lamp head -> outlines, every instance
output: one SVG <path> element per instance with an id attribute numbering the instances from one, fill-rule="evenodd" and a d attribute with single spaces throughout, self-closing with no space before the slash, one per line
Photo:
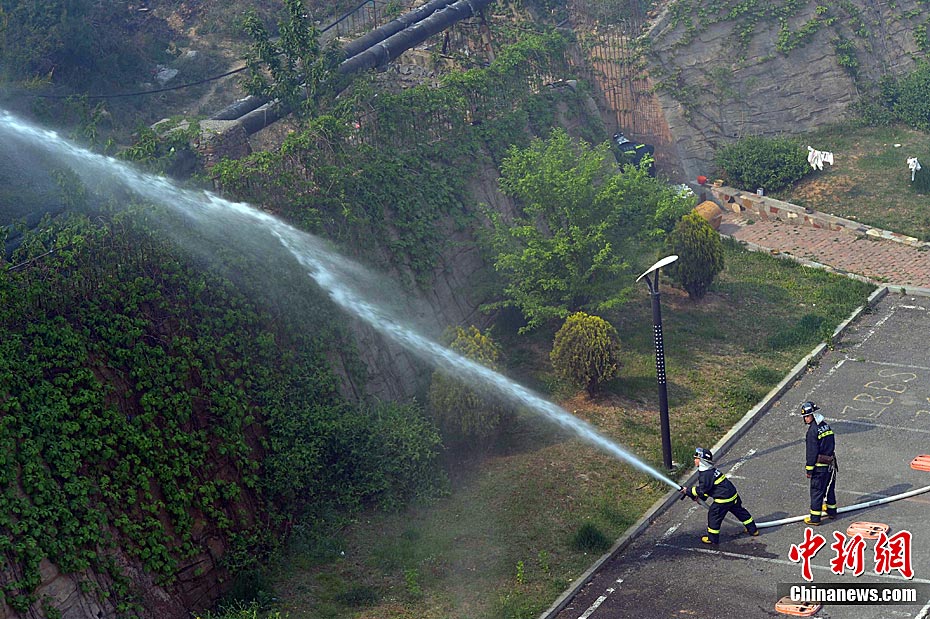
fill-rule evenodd
<path id="1" fill-rule="evenodd" d="M 637 282 L 639 281 L 651 273 L 658 270 L 663 267 L 676 261 L 680 257 L 677 255 L 671 255 L 661 259 L 637 278 Z"/>

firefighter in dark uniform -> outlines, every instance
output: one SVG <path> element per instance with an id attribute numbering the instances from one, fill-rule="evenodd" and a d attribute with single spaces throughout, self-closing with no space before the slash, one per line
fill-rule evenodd
<path id="1" fill-rule="evenodd" d="M 808 427 L 806 435 L 806 459 L 805 472 L 810 481 L 810 515 L 803 520 L 807 524 L 815 526 L 820 525 L 822 515 L 833 520 L 837 515 L 837 505 L 835 492 L 837 465 L 835 455 L 835 438 L 833 430 L 818 411 L 819 407 L 811 401 L 807 401 L 802 404 L 800 413 Z"/>
<path id="2" fill-rule="evenodd" d="M 749 535 L 758 536 L 759 532 L 752 516 L 746 508 L 742 506 L 742 502 L 733 483 L 721 472 L 714 466 L 712 453 L 709 449 L 697 448 L 694 455 L 695 464 L 699 469 L 698 481 L 697 485 L 690 488 L 683 486 L 679 492 L 695 500 L 713 499 L 713 503 L 709 506 L 707 534 L 700 539 L 704 544 L 719 544 L 720 526 L 728 512 L 732 512 L 741 522 Z"/>

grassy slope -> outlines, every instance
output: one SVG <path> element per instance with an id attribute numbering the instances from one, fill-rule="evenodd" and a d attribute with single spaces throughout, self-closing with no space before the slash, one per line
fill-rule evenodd
<path id="1" fill-rule="evenodd" d="M 881 228 L 898 232 L 930 241 L 930 195 L 921 195 L 913 190 L 906 161 L 908 157 L 916 156 L 923 166 L 930 165 L 930 135 L 904 126 L 886 127 L 862 127 L 847 125 L 839 125 L 823 129 L 808 137 L 810 146 L 835 153 L 835 164 L 826 165 L 824 171 L 815 171 L 794 187 L 777 196 L 790 202 Z"/>
<path id="2" fill-rule="evenodd" d="M 471 466 L 459 479 L 453 495 L 435 505 L 389 516 L 372 514 L 345 530 L 328 562 L 317 564 L 296 552 L 285 561 L 276 581 L 282 608 L 293 618 L 466 619 L 538 616 L 601 552 L 573 550 L 571 540 L 581 525 L 589 521 L 613 541 L 669 488 L 578 441 L 556 436 L 539 419 L 521 419 L 509 449 Z M 697 304 L 675 289 L 665 288 L 662 299 L 670 389 L 671 419 L 675 460 L 686 460 L 695 445 L 712 445 L 805 354 L 866 298 L 872 287 L 730 246 L 727 250 L 727 267 L 709 296 Z M 626 353 L 623 374 L 594 402 L 559 385 L 549 374 L 545 359 L 553 332 L 522 338 L 498 334 L 523 382 L 548 391 L 553 398 L 653 464 L 661 462 L 649 299 L 645 295 L 610 319 L 619 329 Z"/>

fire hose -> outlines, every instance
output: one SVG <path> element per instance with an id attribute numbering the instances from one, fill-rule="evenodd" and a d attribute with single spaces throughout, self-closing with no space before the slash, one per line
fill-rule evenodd
<path id="1" fill-rule="evenodd" d="M 839 513 L 845 513 L 879 505 L 914 496 L 930 491 L 930 485 L 920 488 L 895 495 L 879 498 L 853 505 L 841 507 L 836 511 Z M 759 528 L 764 528 L 783 525 L 795 522 L 802 521 L 808 514 L 798 516 L 794 516 L 768 522 L 760 522 L 755 524 Z M 710 508 L 696 497 L 692 497 L 685 493 L 686 487 L 680 487 L 679 491 L 681 495 L 680 499 L 689 498 L 708 509 Z"/>

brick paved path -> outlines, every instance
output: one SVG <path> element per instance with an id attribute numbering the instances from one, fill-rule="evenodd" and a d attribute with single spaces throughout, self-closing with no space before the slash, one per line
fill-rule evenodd
<path id="1" fill-rule="evenodd" d="M 930 288 L 930 251 L 895 241 L 859 235 L 846 231 L 834 231 L 793 224 L 775 220 L 747 219 L 745 214 L 727 212 L 719 229 L 720 234 L 772 251 L 784 253 L 796 258 L 825 265 L 838 271 L 856 274 L 878 283 L 903 285 Z"/>

